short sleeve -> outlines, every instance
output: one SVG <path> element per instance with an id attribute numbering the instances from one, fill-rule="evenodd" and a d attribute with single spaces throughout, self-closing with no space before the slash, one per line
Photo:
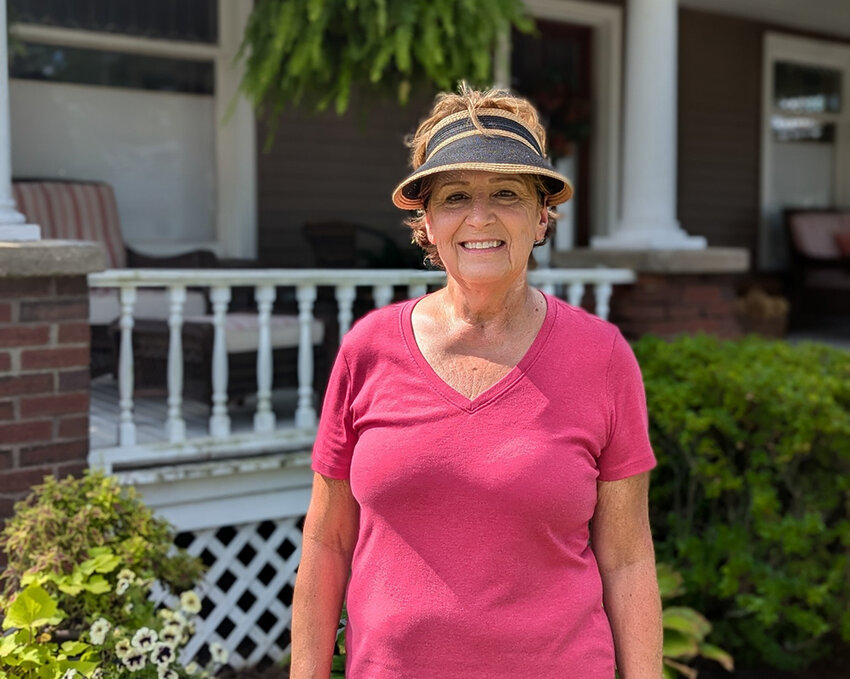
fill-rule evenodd
<path id="1" fill-rule="evenodd" d="M 351 460 L 356 441 L 351 408 L 351 375 L 344 351 L 340 350 L 335 360 L 324 399 L 317 434 L 312 453 L 312 470 L 333 479 L 349 479 Z"/>
<path id="2" fill-rule="evenodd" d="M 618 480 L 650 470 L 657 464 L 650 443 L 648 429 L 648 418 L 645 392 L 639 367 L 632 349 L 618 331 L 613 344 L 607 372 L 606 384 L 608 403 L 609 430 L 607 443 L 599 458 L 599 480 L 604 481 Z"/>

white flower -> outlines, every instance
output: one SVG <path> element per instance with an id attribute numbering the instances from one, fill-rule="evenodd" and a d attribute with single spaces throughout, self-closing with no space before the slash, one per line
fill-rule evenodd
<path id="1" fill-rule="evenodd" d="M 104 642 L 107 634 L 111 627 L 110 623 L 104 618 L 100 616 L 92 625 L 89 631 L 90 640 L 93 645 L 102 645 Z"/>
<path id="2" fill-rule="evenodd" d="M 158 671 L 158 679 L 179 679 L 179 675 L 175 670 L 166 668 L 160 667 Z"/>
<path id="3" fill-rule="evenodd" d="M 103 671 L 101 668 L 95 668 L 90 676 L 90 679 L 103 679 L 104 676 Z"/>
<path id="4" fill-rule="evenodd" d="M 196 674 L 200 668 L 197 662 L 192 661 L 184 667 L 187 674 L 192 675 Z"/>
<path id="5" fill-rule="evenodd" d="M 211 658 L 215 664 L 223 664 L 227 662 L 229 655 L 227 649 L 224 648 L 223 645 L 217 642 L 213 642 L 209 647 Z"/>
<path id="6" fill-rule="evenodd" d="M 119 578 L 116 587 L 116 594 L 120 596 L 124 594 L 130 586 L 132 584 L 130 580 L 122 578 Z"/>
<path id="7" fill-rule="evenodd" d="M 130 615 L 133 609 L 133 603 L 131 602 L 127 602 L 124 606 L 122 610 L 126 615 Z"/>
<path id="8" fill-rule="evenodd" d="M 175 649 L 179 642 L 180 644 L 182 628 L 173 626 L 171 627 L 165 627 L 160 631 L 159 638 L 161 642 Z"/>
<path id="9" fill-rule="evenodd" d="M 125 568 L 120 570 L 117 577 L 122 580 L 127 580 L 132 584 L 136 577 L 134 572 L 129 569 Z"/>
<path id="10" fill-rule="evenodd" d="M 129 640 L 125 639 L 120 639 L 115 646 L 115 652 L 117 657 L 123 659 L 132 649 L 131 645 Z"/>
<path id="11" fill-rule="evenodd" d="M 172 620 L 182 625 L 186 625 L 188 622 L 186 617 L 179 611 L 172 611 Z"/>
<path id="12" fill-rule="evenodd" d="M 159 616 L 166 621 L 172 621 L 173 619 L 174 613 L 171 609 L 163 608 L 158 611 Z"/>
<path id="13" fill-rule="evenodd" d="M 159 667 L 166 667 L 175 660 L 176 655 L 174 650 L 170 645 L 163 643 L 156 643 L 151 651 L 150 660 Z"/>
<path id="14" fill-rule="evenodd" d="M 132 671 L 137 671 L 143 669 L 146 663 L 146 657 L 142 651 L 138 649 L 133 649 L 122 658 L 122 661 L 125 666 Z"/>
<path id="15" fill-rule="evenodd" d="M 62 679 L 74 679 L 77 675 L 78 674 L 76 669 L 70 668 L 63 674 Z"/>
<path id="16" fill-rule="evenodd" d="M 137 649 L 144 652 L 150 651 L 157 640 L 157 633 L 147 627 L 143 627 L 136 632 L 132 639 L 132 646 Z"/>
<path id="17" fill-rule="evenodd" d="M 195 592 L 190 590 L 180 594 L 180 608 L 186 613 L 190 615 L 197 615 L 201 610 L 201 600 Z"/>

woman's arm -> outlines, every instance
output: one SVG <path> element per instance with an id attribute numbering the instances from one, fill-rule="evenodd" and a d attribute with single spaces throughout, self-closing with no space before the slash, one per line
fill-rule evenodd
<path id="1" fill-rule="evenodd" d="M 613 633 L 618 670 L 621 679 L 659 679 L 662 674 L 662 642 L 661 605 L 658 589 L 653 546 L 648 515 L 648 502 L 649 472 L 610 482 L 598 482 L 598 500 L 592 524 L 592 545 L 599 567 L 602 580 L 604 605 Z"/>
<path id="2" fill-rule="evenodd" d="M 327 679 L 330 674 L 334 645 L 353 552 L 358 533 L 359 509 L 347 481 L 331 479 L 315 473 L 311 501 L 304 524 L 302 554 L 293 599 L 291 679 Z"/>

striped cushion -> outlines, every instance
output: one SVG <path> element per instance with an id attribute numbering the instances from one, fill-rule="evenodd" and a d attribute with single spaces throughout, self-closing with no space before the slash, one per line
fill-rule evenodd
<path id="1" fill-rule="evenodd" d="M 29 223 L 38 224 L 41 228 L 43 238 L 65 240 L 86 240 L 100 242 L 105 250 L 108 269 L 124 268 L 126 264 L 126 251 L 120 227 L 118 208 L 113 189 L 109 184 L 98 182 L 50 181 L 14 181 L 13 194 L 17 209 L 25 215 Z"/>

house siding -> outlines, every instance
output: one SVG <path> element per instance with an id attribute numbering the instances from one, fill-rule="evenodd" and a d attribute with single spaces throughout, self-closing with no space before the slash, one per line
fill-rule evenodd
<path id="1" fill-rule="evenodd" d="M 678 216 L 683 227 L 689 234 L 705 236 L 711 246 L 756 248 L 759 214 L 759 163 L 762 26 L 756 23 L 725 16 L 683 9 L 679 15 L 678 190 Z"/>
<path id="2" fill-rule="evenodd" d="M 412 132 L 430 105 L 431 97 L 430 93 L 415 97 L 406 108 L 392 101 L 371 102 L 367 109 L 360 103 L 353 101 L 348 112 L 341 117 L 332 112 L 316 115 L 306 111 L 289 111 L 280 116 L 272 147 L 266 152 L 267 126 L 258 123 L 258 229 L 259 255 L 262 265 L 278 267 L 305 267 L 314 264 L 313 254 L 301 231 L 304 224 L 311 221 L 352 221 L 383 232 L 401 244 L 409 242 L 409 230 L 402 224 L 406 215 L 391 204 L 391 192 L 408 171 L 408 151 L 404 143 L 405 136 Z"/>

